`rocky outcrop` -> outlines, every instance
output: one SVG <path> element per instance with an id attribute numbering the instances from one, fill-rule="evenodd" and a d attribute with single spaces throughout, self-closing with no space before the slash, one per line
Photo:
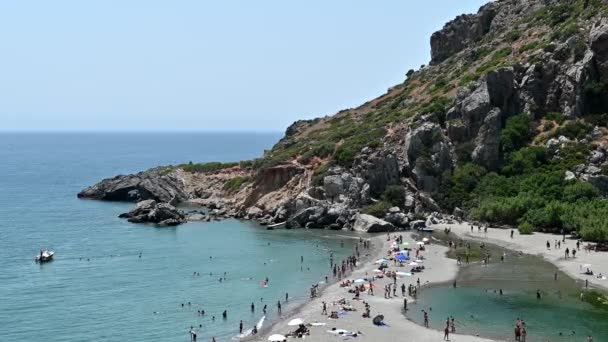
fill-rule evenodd
<path id="1" fill-rule="evenodd" d="M 458 16 L 453 20 L 445 24 L 441 30 L 434 33 L 431 37 L 431 65 L 439 64 L 455 54 L 473 45 L 489 34 L 494 34 L 508 28 L 515 21 L 530 14 L 549 3 L 559 1 L 557 0 L 502 0 L 488 3 L 480 8 L 478 13 Z"/>
<path id="2" fill-rule="evenodd" d="M 600 23 L 596 25 L 591 29 L 589 41 L 591 50 L 593 51 L 601 79 L 608 81 L 608 19 L 603 19 Z"/>
<path id="3" fill-rule="evenodd" d="M 158 202 L 171 203 L 173 204 L 187 200 L 188 196 L 183 189 L 184 185 L 173 173 L 168 172 L 166 168 L 161 167 L 155 168 L 135 174 L 127 175 L 122 175 L 111 178 L 105 179 L 96 184 L 86 188 L 77 194 L 78 198 L 86 198 L 113 201 L 123 201 L 136 202 L 144 200 L 152 199 Z"/>
<path id="4" fill-rule="evenodd" d="M 453 155 L 447 138 L 438 124 L 432 123 L 424 123 L 419 127 L 409 132 L 405 138 L 406 168 L 411 174 L 415 180 L 417 189 L 431 192 L 436 190 L 439 185 L 439 178 L 443 172 L 452 168 L 453 164 Z"/>
<path id="5" fill-rule="evenodd" d="M 353 229 L 356 231 L 371 233 L 387 232 L 394 231 L 395 227 L 390 223 L 370 215 L 364 214 L 358 214 L 355 219 Z"/>
<path id="6" fill-rule="evenodd" d="M 472 154 L 472 160 L 476 163 L 483 166 L 487 169 L 491 170 L 496 168 L 499 164 L 500 154 L 500 132 L 502 123 L 501 122 L 501 114 L 500 109 L 496 108 L 488 113 L 483 122 L 475 141 L 476 146 Z"/>
<path id="7" fill-rule="evenodd" d="M 136 223 L 152 223 L 164 226 L 174 226 L 186 222 L 185 216 L 182 212 L 171 205 L 166 203 L 158 203 L 154 200 L 150 199 L 148 200 L 140 201 L 132 211 L 119 215 L 120 218 L 127 218 L 129 222 Z"/>

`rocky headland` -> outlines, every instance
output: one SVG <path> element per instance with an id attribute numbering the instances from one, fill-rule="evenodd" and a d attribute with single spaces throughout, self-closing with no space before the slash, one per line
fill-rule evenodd
<path id="1" fill-rule="evenodd" d="M 287 128 L 285 135 L 272 149 L 256 160 L 233 163 L 187 164 L 154 168 L 143 172 L 106 179 L 81 191 L 77 197 L 104 200 L 139 202 L 134 211 L 123 215 L 133 222 L 149 222 L 171 225 L 191 220 L 205 220 L 229 217 L 254 220 L 266 225 L 281 224 L 288 228 L 346 229 L 373 232 L 407 229 L 423 220 L 450 220 L 456 217 L 520 227 L 521 232 L 562 230 L 577 231 L 590 240 L 608 240 L 608 219 L 602 214 L 607 211 L 608 174 L 608 3 L 600 0 L 499 0 L 484 5 L 477 13 L 459 16 L 431 36 L 431 65 L 408 71 L 404 82 L 389 89 L 387 93 L 356 108 L 346 109 L 332 116 L 296 122 Z M 173 206 L 186 201 L 208 209 L 188 215 Z"/>

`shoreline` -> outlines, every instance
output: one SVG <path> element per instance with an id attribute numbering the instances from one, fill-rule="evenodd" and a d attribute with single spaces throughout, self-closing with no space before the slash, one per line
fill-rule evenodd
<path id="1" fill-rule="evenodd" d="M 251 335 L 240 339 L 240 341 L 266 341 L 269 336 L 275 333 L 274 331 L 277 330 L 279 325 L 298 316 L 299 313 L 309 304 L 310 298 L 309 296 L 305 301 L 294 303 L 288 306 L 284 316 L 274 320 L 272 324 L 262 327 L 256 336 Z M 363 255 L 360 260 L 364 263 L 357 265 L 353 271 L 349 275 L 351 276 L 364 265 L 371 263 L 373 260 L 377 260 L 376 255 L 381 250 L 376 246 L 381 242 L 380 235 L 374 235 L 376 236 L 360 237 L 371 242 L 371 246 L 368 255 Z M 339 283 L 339 278 L 328 277 L 328 282 L 318 288 L 316 298 L 321 298 L 328 288 Z M 344 236 L 344 238 L 355 239 L 359 240 L 359 237 L 351 236 Z"/>
<path id="2" fill-rule="evenodd" d="M 302 318 L 307 323 L 318 322 L 327 324 L 323 326 L 310 326 L 310 335 L 305 338 L 314 342 L 323 341 L 341 340 L 342 336 L 326 332 L 334 328 L 343 329 L 354 332 L 362 332 L 354 339 L 361 341 L 393 340 L 398 337 L 407 336 L 412 341 L 438 341 L 443 339 L 443 331 L 434 329 L 438 327 L 425 328 L 404 315 L 402 297 L 399 288 L 397 296 L 390 299 L 383 298 L 381 287 L 375 289 L 375 295 L 371 296 L 366 293 L 361 293 L 361 301 L 350 300 L 353 296 L 340 286 L 340 281 L 336 279 L 318 293 L 318 296 L 301 305 L 255 336 L 243 340 L 250 341 L 266 341 L 271 334 L 284 334 L 297 328 L 289 327 L 286 323 L 295 318 Z M 425 287 L 448 282 L 456 277 L 459 268 L 456 264 L 456 260 L 449 259 L 446 254 L 449 248 L 436 244 L 426 245 L 424 266 L 426 271 L 409 277 L 399 277 L 397 284 L 416 284 L 416 280 L 420 276 L 422 292 Z M 342 279 L 350 279 L 365 278 L 366 274 L 370 276 L 377 267 L 373 262 L 379 258 L 385 257 L 389 246 L 385 234 L 379 234 L 371 237 L 372 245 L 370 252 L 370 259 L 363 262 L 348 276 Z M 332 303 L 344 297 L 358 311 L 352 311 L 336 320 L 331 320 L 326 316 L 321 314 L 322 301 L 327 302 L 327 312 L 336 311 Z M 363 301 L 369 303 L 371 307 L 371 317 L 381 314 L 385 316 L 384 322 L 388 325 L 380 328 L 372 324 L 371 318 L 360 317 L 364 311 Z M 450 341 L 462 342 L 499 341 L 470 335 L 450 334 Z M 402 235 L 411 246 L 416 246 L 412 237 L 417 232 L 406 231 L 395 232 L 391 235 Z M 374 282 L 381 285 L 392 283 L 392 279 L 382 278 Z M 406 296 L 408 304 L 415 302 L 413 298 Z M 393 268 L 389 262 L 389 268 Z M 400 270 L 405 270 L 407 266 Z"/>
<path id="3" fill-rule="evenodd" d="M 608 281 L 584 274 L 582 265 L 587 264 L 591 265 L 590 269 L 596 274 L 608 275 L 608 254 L 593 251 L 587 252 L 582 247 L 575 258 L 571 257 L 566 259 L 564 255 L 566 247 L 571 250 L 575 248 L 576 242 L 567 235 L 561 249 L 552 248 L 554 240 L 561 241 L 563 236 L 552 234 L 536 232 L 530 235 L 522 235 L 514 228 L 514 237 L 510 238 L 510 229 L 504 228 L 488 227 L 488 233 L 480 232 L 475 228 L 471 234 L 468 221 L 460 224 L 436 224 L 431 226 L 439 231 L 448 228 L 459 238 L 487 242 L 514 251 L 539 257 L 548 262 L 578 282 L 583 282 L 583 287 L 586 279 L 590 289 L 596 287 L 602 290 L 608 290 Z M 550 241 L 551 249 L 546 248 L 546 241 Z"/>

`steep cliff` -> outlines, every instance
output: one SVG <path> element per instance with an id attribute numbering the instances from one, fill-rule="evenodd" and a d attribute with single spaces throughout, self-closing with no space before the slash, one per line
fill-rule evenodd
<path id="1" fill-rule="evenodd" d="M 261 158 L 209 172 L 200 172 L 188 166 L 165 169 L 158 181 L 159 192 L 144 184 L 142 175 L 111 179 L 83 191 L 82 196 L 103 199 L 181 201 L 185 199 L 208 206 L 224 208 L 229 215 L 257 219 L 264 223 L 287 222 L 287 226 L 353 228 L 361 211 L 388 221 L 373 227 L 407 227 L 410 222 L 430 212 L 438 211 L 501 224 L 520 225 L 523 232 L 532 229 L 578 230 L 591 239 L 608 239 L 608 221 L 602 213 L 608 206 L 602 196 L 608 193 L 607 131 L 608 112 L 608 4 L 602 0 L 501 0 L 488 3 L 475 14 L 459 16 L 431 36 L 431 65 L 407 72 L 404 82 L 389 89 L 387 93 L 356 108 L 344 110 L 332 116 L 295 122 L 277 144 Z"/>

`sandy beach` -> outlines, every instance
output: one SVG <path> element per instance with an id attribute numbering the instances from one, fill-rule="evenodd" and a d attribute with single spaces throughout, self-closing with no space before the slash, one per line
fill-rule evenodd
<path id="1" fill-rule="evenodd" d="M 510 237 L 510 229 L 496 228 L 489 228 L 486 234 L 483 229 L 480 231 L 475 227 L 472 233 L 468 222 L 461 224 L 439 224 L 432 226 L 438 230 L 442 230 L 447 227 L 460 238 L 488 242 L 506 248 L 541 257 L 555 265 L 561 270 L 575 279 L 586 280 L 589 282 L 589 287 L 595 287 L 608 289 L 608 280 L 604 279 L 599 279 L 595 276 L 587 275 L 583 273 L 586 269 L 583 265 L 590 265 L 590 269 L 597 275 L 601 273 L 604 276 L 608 275 L 608 254 L 604 252 L 586 251 L 582 247 L 587 243 L 581 244 L 580 249 L 576 254 L 575 258 L 570 257 L 566 259 L 565 254 L 566 247 L 571 250 L 576 248 L 576 240 L 570 239 L 570 236 L 566 236 L 565 242 L 561 242 L 561 248 L 554 248 L 554 240 L 562 241 L 562 236 L 558 235 L 542 233 L 535 233 L 531 235 L 520 235 L 515 228 L 513 238 Z M 547 250 L 546 245 L 547 240 L 550 242 L 551 248 Z"/>
<path id="2" fill-rule="evenodd" d="M 423 253 L 425 270 L 421 273 L 415 273 L 411 276 L 404 276 L 397 279 L 398 288 L 396 297 L 389 299 L 384 298 L 384 286 L 394 281 L 386 277 L 375 281 L 378 286 L 374 291 L 374 296 L 362 292 L 359 300 L 353 300 L 354 294 L 348 292 L 348 288 L 341 287 L 339 281 L 323 289 L 319 295 L 297 310 L 281 318 L 280 322 L 263 331 L 256 337 L 254 341 L 266 341 L 271 334 L 285 334 L 298 328 L 286 325 L 291 319 L 300 318 L 307 323 L 325 323 L 325 325 L 310 326 L 310 335 L 305 337 L 307 341 L 337 341 L 348 339 L 355 341 L 392 341 L 403 338 L 413 342 L 442 341 L 444 336 L 442 326 L 426 328 L 408 320 L 403 314 L 403 299 L 400 288 L 401 284 L 415 285 L 419 276 L 423 292 L 425 285 L 449 281 L 456 276 L 458 269 L 455 260 L 446 258 L 447 247 L 432 244 L 427 246 Z M 377 266 L 373 261 L 386 256 L 390 243 L 383 234 L 372 238 L 373 249 L 365 251 L 371 253 L 374 257 L 371 261 L 359 266 L 354 272 L 345 279 L 354 280 L 360 278 L 371 277 Z M 329 319 L 327 315 L 322 315 L 322 302 L 326 302 L 328 314 L 332 311 L 340 311 L 339 306 L 332 304 L 343 298 L 357 310 L 349 312 L 337 319 Z M 384 314 L 386 326 L 375 326 L 370 318 L 363 318 L 362 315 L 365 311 L 364 302 L 370 303 L 371 309 L 370 317 Z M 496 341 L 468 335 L 450 334 L 450 342 Z M 359 336 L 349 338 L 328 332 L 333 328 L 342 329 L 352 332 L 360 332 Z M 396 232 L 403 236 L 404 241 L 409 243 L 410 248 L 416 246 L 412 232 Z M 394 267 L 392 262 L 388 264 L 390 270 L 409 272 L 410 266 Z M 414 302 L 413 298 L 406 296 L 408 304 Z M 423 315 L 420 311 L 412 314 Z"/>

